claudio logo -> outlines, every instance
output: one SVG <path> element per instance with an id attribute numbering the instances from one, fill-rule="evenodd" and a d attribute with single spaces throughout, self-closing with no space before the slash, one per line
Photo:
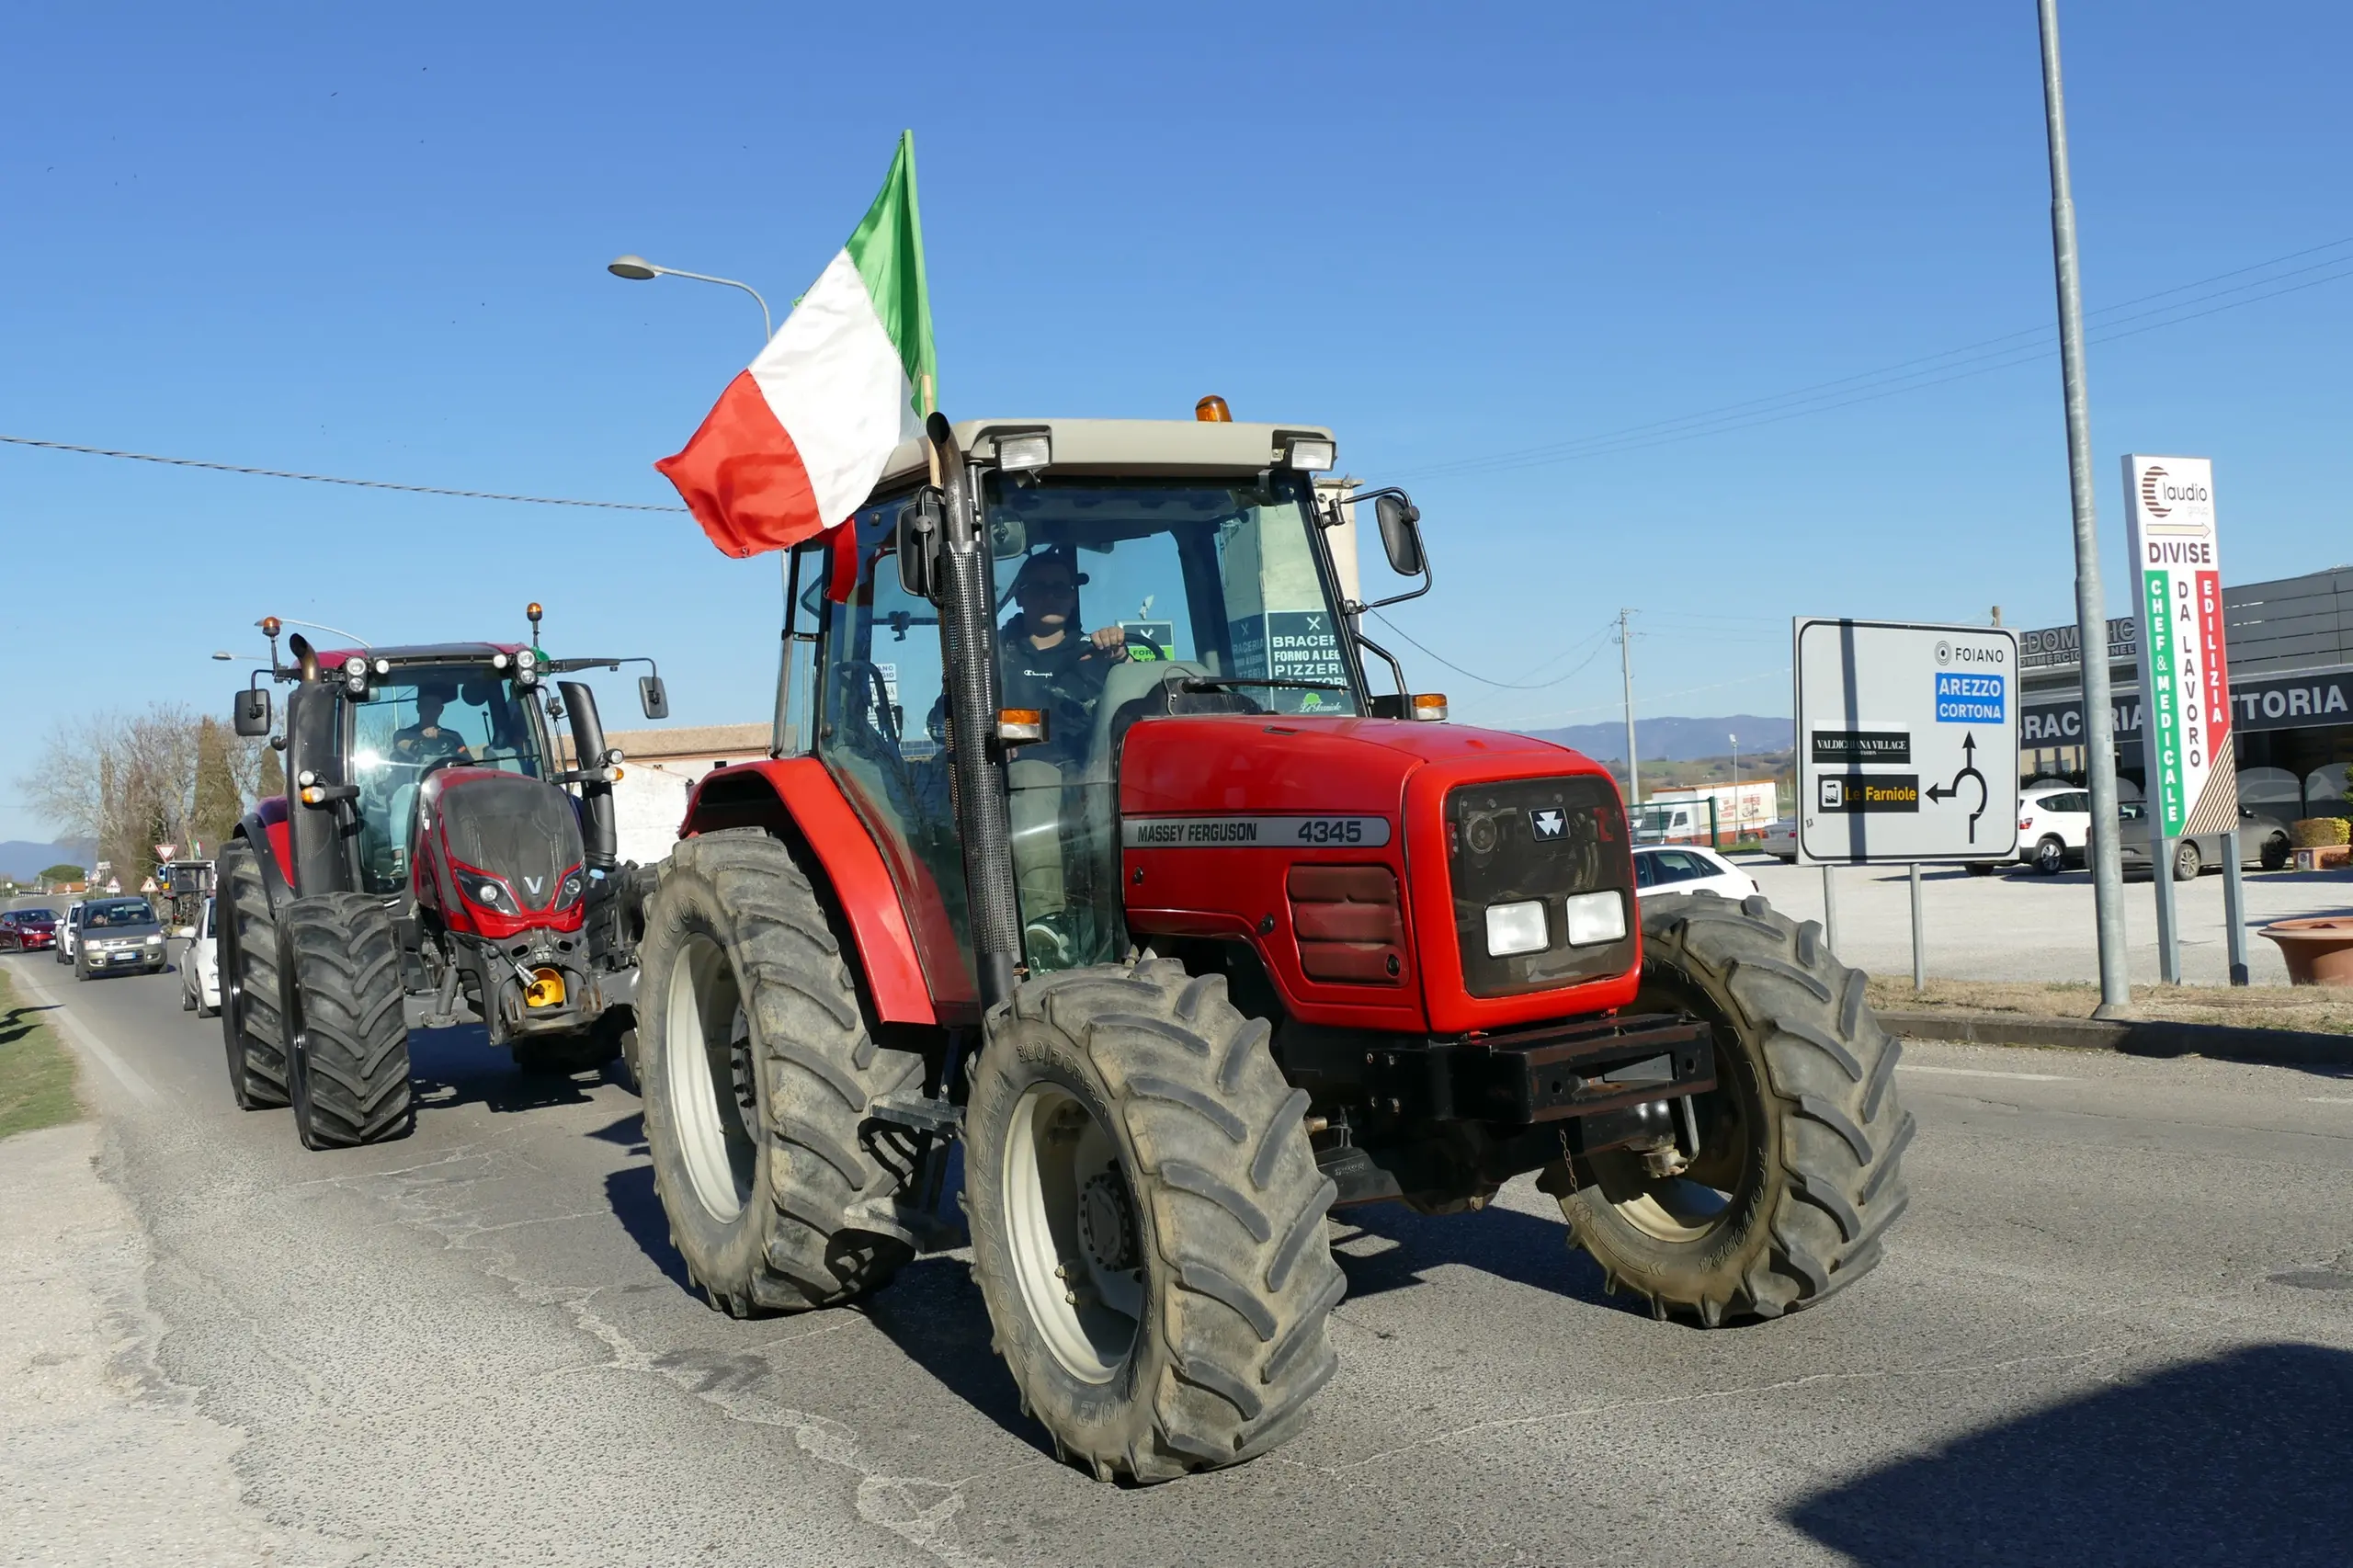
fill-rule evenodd
<path id="1" fill-rule="evenodd" d="M 2205 483 L 2175 476 L 2160 464 L 2151 463 L 2142 470 L 2138 489 L 2143 509 L 2151 520 L 2169 519 L 2178 510 L 2191 514 L 2169 525 L 2177 528 L 2200 526 L 2211 501 L 2211 491 Z"/>

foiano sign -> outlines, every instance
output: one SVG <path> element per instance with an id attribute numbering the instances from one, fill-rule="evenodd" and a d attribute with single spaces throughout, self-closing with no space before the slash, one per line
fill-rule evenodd
<path id="1" fill-rule="evenodd" d="M 2129 455 L 2124 458 L 2129 547 L 2134 564 L 2142 632 L 2139 663 L 2143 714 L 2144 796 L 2159 833 L 2166 839 L 2226 831 L 2237 825 L 2237 805 L 2222 605 L 2211 460 L 2205 459 Z"/>

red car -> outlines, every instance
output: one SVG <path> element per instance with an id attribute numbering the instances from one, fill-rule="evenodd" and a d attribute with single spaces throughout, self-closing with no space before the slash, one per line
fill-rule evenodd
<path id="1" fill-rule="evenodd" d="M 56 916 L 53 911 L 46 909 L 25 909 L 0 912 L 0 951 L 28 951 L 52 949 L 56 944 Z"/>

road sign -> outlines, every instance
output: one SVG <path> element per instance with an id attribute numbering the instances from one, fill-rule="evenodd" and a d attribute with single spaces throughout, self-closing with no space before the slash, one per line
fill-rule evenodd
<path id="1" fill-rule="evenodd" d="M 159 859 L 168 861 L 173 858 L 176 850 L 176 846 L 172 844 L 158 844 L 153 846 Z"/>
<path id="2" fill-rule="evenodd" d="M 2124 459 L 2129 547 L 2134 564 L 2143 627 L 2139 660 L 2143 711 L 2144 800 L 2164 838 L 2223 832 L 2238 824 L 2234 763 L 2216 769 L 2214 758 L 2232 759 L 2233 712 L 2229 697 L 2211 460 L 2202 459 L 2129 455 Z"/>
<path id="3" fill-rule="evenodd" d="M 1964 862 L 2011 858 L 2017 846 L 2018 691 L 2017 633 L 2009 629 L 1801 618 L 1794 622 L 1799 851 L 1804 863 Z"/>

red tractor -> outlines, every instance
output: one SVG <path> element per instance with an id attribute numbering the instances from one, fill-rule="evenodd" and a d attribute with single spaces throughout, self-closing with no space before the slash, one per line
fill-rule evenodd
<path id="1" fill-rule="evenodd" d="M 607 746 L 592 691 L 559 675 L 635 661 L 547 658 L 533 645 L 461 643 L 319 652 L 294 633 L 291 665 L 278 664 L 278 621 L 267 619 L 274 676 L 291 684 L 282 742 L 290 794 L 261 801 L 223 847 L 217 865 L 220 1006 L 232 1091 L 244 1109 L 291 1105 L 302 1142 L 314 1149 L 375 1142 L 405 1134 L 414 1124 L 407 1029 L 479 1020 L 526 1070 L 572 1071 L 601 1065 L 620 1053 L 631 1024 L 641 891 L 637 868 L 618 862 L 612 793 L 621 755 Z M 241 736 L 269 733 L 269 691 L 254 682 L 237 694 L 233 722 Z M 547 722 L 568 715 L 576 767 L 563 769 Z M 658 672 L 639 681 L 648 717 L 667 713 Z M 529 606 L 534 644 L 541 612 Z"/>
<path id="2" fill-rule="evenodd" d="M 1897 1163 L 1912 1131 L 1893 1079 L 1897 1051 L 1815 925 L 1706 894 L 1636 902 L 1625 806 L 1603 767 L 1529 736 L 1457 727 L 1362 631 L 1332 540 L 1352 524 L 1313 477 L 1336 463 L 1328 430 L 1228 422 L 1208 399 L 1199 421 L 929 422 L 853 517 L 793 552 L 773 756 L 704 779 L 645 907 L 638 1043 L 648 1143 L 678 1251 L 710 1303 L 737 1315 L 835 1304 L 874 1289 L 936 1236 L 951 1143 L 960 1139 L 972 1265 L 1006 1367 L 1060 1454 L 1102 1479 L 1160 1480 L 1260 1455 L 1291 1435 L 1336 1365 L 1324 1322 L 1345 1290 L 1324 1228 L 1335 1207 L 1392 1200 L 1441 1214 L 1481 1209 L 1510 1177 L 1534 1172 L 1611 1287 L 1708 1327 L 1809 1307 L 1868 1272 L 1905 1199 Z M 1392 568 L 1428 587 L 1416 511 L 1400 491 L 1368 494 Z M 1394 692 L 1370 688 L 1367 655 L 1394 673 Z"/>

